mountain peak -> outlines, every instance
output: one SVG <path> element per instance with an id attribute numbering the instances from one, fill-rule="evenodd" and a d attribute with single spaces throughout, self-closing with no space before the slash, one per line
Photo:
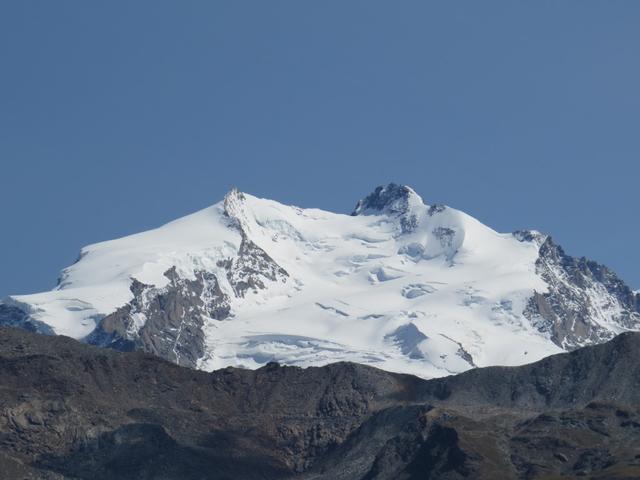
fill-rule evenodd
<path id="1" fill-rule="evenodd" d="M 244 214 L 244 207 L 246 198 L 243 192 L 234 187 L 224 196 L 223 202 L 224 214 L 234 222 L 237 226 L 242 227 L 244 222 L 245 215 Z"/>
<path id="2" fill-rule="evenodd" d="M 550 354 L 606 340 L 623 331 L 640 329 L 640 299 L 607 268 L 585 259 L 570 257 L 548 237 L 531 230 L 502 235 L 461 211 L 435 204 L 425 205 L 417 194 L 406 185 L 383 184 L 358 203 L 353 216 L 293 207 L 231 189 L 222 202 L 149 231 L 85 247 L 78 262 L 64 270 L 59 287 L 55 291 L 11 297 L 0 304 L 0 323 L 48 333 L 68 335 L 100 346 L 147 351 L 179 364 L 209 370 L 231 365 L 255 368 L 272 361 L 305 367 L 348 359 L 427 377 L 443 376 L 478 366 L 527 364 Z"/>
<path id="3" fill-rule="evenodd" d="M 359 201 L 351 215 L 353 216 L 384 213 L 395 214 L 404 214 L 408 212 L 413 205 L 423 205 L 423 199 L 410 187 L 393 183 L 379 186 L 370 194 Z"/>
<path id="4" fill-rule="evenodd" d="M 228 191 L 224 197 L 223 201 L 225 205 L 235 202 L 240 202 L 245 200 L 245 197 L 244 193 L 234 186 Z"/>

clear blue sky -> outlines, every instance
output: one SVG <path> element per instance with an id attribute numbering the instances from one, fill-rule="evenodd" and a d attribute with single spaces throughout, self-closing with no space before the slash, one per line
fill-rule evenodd
<path id="1" fill-rule="evenodd" d="M 640 152 L 640 1 L 435 1 L 107 1 L 51 1 L 3 0 L 0 11 L 0 296 L 52 288 L 59 270 L 74 261 L 82 245 L 145 230 L 218 201 L 231 186 L 286 203 L 349 212 L 357 200 L 379 184 L 393 181 L 411 185 L 429 202 L 446 203 L 464 210 L 500 231 L 535 228 L 552 234 L 571 254 L 584 255 L 613 267 L 633 287 L 640 288 L 639 156 Z"/>

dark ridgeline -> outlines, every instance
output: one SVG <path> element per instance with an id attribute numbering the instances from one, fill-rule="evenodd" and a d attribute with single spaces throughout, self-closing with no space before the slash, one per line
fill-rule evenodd
<path id="1" fill-rule="evenodd" d="M 607 343 L 552 357 L 519 368 L 494 367 L 477 369 L 455 376 L 429 381 L 355 364 L 339 363 L 320 368 L 301 369 L 270 364 L 256 371 L 229 368 L 210 373 L 187 369 L 141 352 L 124 353 L 88 346 L 64 337 L 51 337 L 4 327 L 0 331 L 0 470 L 1 478 L 40 479 L 69 478 L 88 479 L 326 479 L 589 478 L 640 478 L 640 334 L 624 334 Z"/>

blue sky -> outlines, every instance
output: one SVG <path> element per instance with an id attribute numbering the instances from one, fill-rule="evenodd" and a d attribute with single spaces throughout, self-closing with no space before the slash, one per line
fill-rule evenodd
<path id="1" fill-rule="evenodd" d="M 635 288 L 640 288 L 638 200 L 640 133 L 640 1 L 483 2 L 367 1 L 112 1 L 108 2 L 4 0 L 0 6 L 0 296 L 53 288 L 58 270 L 74 261 L 81 246 L 150 228 L 218 201 L 231 186 L 286 203 L 347 212 L 376 185 L 393 181 L 412 185 L 426 201 L 459 207 L 502 232 L 531 227 L 552 234 L 571 254 L 584 255 L 610 266 Z"/>

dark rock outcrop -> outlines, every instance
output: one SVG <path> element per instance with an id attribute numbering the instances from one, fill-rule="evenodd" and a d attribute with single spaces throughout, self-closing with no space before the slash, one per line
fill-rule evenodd
<path id="1" fill-rule="evenodd" d="M 401 215 L 407 213 L 409 209 L 409 200 L 412 195 L 418 195 L 409 187 L 392 183 L 376 187 L 372 193 L 359 201 L 351 215 L 353 216 L 365 214 L 369 212 L 397 214 Z"/>
<path id="2" fill-rule="evenodd" d="M 32 318 L 30 314 L 17 306 L 0 303 L 0 325 L 11 327 L 15 327 L 22 328 L 28 331 L 42 333 L 50 335 L 54 334 L 53 330 L 47 325 Z"/>
<path id="3" fill-rule="evenodd" d="M 230 313 L 229 298 L 221 290 L 215 275 L 204 271 L 196 272 L 196 280 L 183 279 L 176 272 L 175 267 L 164 273 L 169 280 L 169 284 L 161 288 L 154 288 L 134 280 L 131 287 L 131 291 L 134 297 L 129 303 L 101 320 L 94 331 L 86 339 L 87 343 L 124 351 L 139 350 L 150 353 L 184 366 L 195 367 L 199 358 L 204 355 L 204 337 L 202 329 L 206 318 L 225 319 Z"/>
<path id="4" fill-rule="evenodd" d="M 607 343 L 551 357 L 527 366 L 477 369 L 455 376 L 428 381 L 350 363 L 303 369 L 270 364 L 256 371 L 229 368 L 210 373 L 186 369 L 141 352 L 124 353 L 84 345 L 64 337 L 50 337 L 4 327 L 0 331 L 0 470 L 6 478 L 95 479 L 352 479 L 639 478 L 640 467 L 640 334 L 624 334 Z"/>
<path id="5" fill-rule="evenodd" d="M 535 292 L 524 313 L 536 328 L 549 334 L 552 341 L 563 348 L 569 350 L 585 345 L 604 342 L 611 339 L 614 334 L 611 329 L 605 328 L 603 324 L 612 323 L 623 329 L 636 330 L 640 329 L 640 297 L 636 294 L 609 268 L 583 257 L 577 258 L 570 256 L 548 236 L 529 231 L 520 231 L 513 234 L 521 241 L 535 242 L 539 247 L 539 257 L 536 263 L 536 270 L 548 286 L 548 292 Z"/>
<path id="6" fill-rule="evenodd" d="M 359 200 L 351 215 L 354 216 L 374 214 L 379 215 L 385 213 L 398 220 L 399 233 L 404 234 L 410 233 L 414 231 L 418 228 L 418 218 L 411 208 L 412 201 L 422 203 L 422 199 L 410 187 L 393 183 L 379 186 L 370 194 L 363 199 Z"/>
<path id="7" fill-rule="evenodd" d="M 286 282 L 289 274 L 281 267 L 262 249 L 243 234 L 241 244 L 236 258 L 228 262 L 228 269 L 227 278 L 232 286 L 237 297 L 244 297 L 248 291 L 256 292 L 266 288 L 265 282 L 269 281 L 274 282 Z"/>

